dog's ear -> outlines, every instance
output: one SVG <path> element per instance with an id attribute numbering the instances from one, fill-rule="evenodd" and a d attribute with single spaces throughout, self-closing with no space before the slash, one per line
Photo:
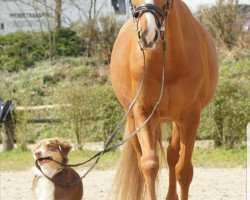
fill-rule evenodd
<path id="1" fill-rule="evenodd" d="M 58 139 L 58 143 L 59 149 L 64 156 L 68 156 L 67 155 L 71 149 L 72 146 L 71 145 L 67 140 L 63 139 L 59 138 L 61 139 Z"/>

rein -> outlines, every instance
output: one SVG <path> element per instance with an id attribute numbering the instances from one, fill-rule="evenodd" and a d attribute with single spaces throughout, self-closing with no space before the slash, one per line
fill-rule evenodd
<path id="1" fill-rule="evenodd" d="M 67 187 L 78 184 L 84 178 L 92 171 L 99 161 L 103 154 L 104 154 L 123 145 L 123 144 L 127 142 L 133 137 L 146 125 L 153 115 L 158 107 L 162 98 L 163 94 L 165 78 L 166 58 L 165 54 L 167 49 L 167 45 L 164 32 L 162 30 L 160 31 L 164 34 L 161 34 L 162 44 L 163 59 L 162 70 L 162 75 L 161 88 L 160 92 L 159 97 L 152 110 L 152 111 L 148 117 L 142 124 L 141 126 L 137 127 L 134 131 L 129 134 L 129 136 L 116 144 L 110 147 L 109 146 L 112 141 L 119 132 L 121 130 L 122 126 L 126 120 L 134 105 L 138 99 L 140 94 L 142 90 L 143 82 L 144 84 L 145 72 L 146 62 L 144 49 L 139 45 L 143 55 L 143 69 L 144 69 L 141 80 L 139 88 L 137 93 L 124 116 L 118 123 L 116 127 L 112 133 L 104 147 L 104 149 L 85 161 L 77 164 L 67 164 L 61 163 L 51 158 L 47 159 L 55 162 L 63 167 L 77 167 L 85 164 L 91 161 L 96 158 L 95 162 L 89 168 L 80 178 L 80 180 L 66 184 L 60 183 L 49 177 L 43 172 L 41 168 L 38 164 L 38 161 L 36 160 L 35 164 L 38 169 L 47 179 L 60 186 Z M 151 4 L 149 5 L 146 4 L 141 6 L 137 7 L 136 13 L 147 12 L 154 12 L 151 10 L 153 10 L 159 14 L 161 13 L 159 9 L 161 9 L 160 8 Z M 165 17 L 166 20 L 167 18 L 168 11 Z M 167 1 L 167 5 L 169 5 L 168 2 L 170 1 Z"/>

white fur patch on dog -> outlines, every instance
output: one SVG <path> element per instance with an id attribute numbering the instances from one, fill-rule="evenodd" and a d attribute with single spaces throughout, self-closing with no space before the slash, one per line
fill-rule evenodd
<path id="1" fill-rule="evenodd" d="M 34 166 L 33 170 L 35 174 L 36 175 L 40 177 L 37 183 L 37 187 L 35 188 L 35 192 L 36 200 L 54 200 L 54 196 L 55 188 L 54 183 L 52 182 L 48 179 L 35 167 Z M 43 172 L 51 178 L 52 177 L 58 172 L 57 170 L 45 169 L 43 169 Z"/>
<path id="2" fill-rule="evenodd" d="M 54 192 L 55 190 L 54 183 L 51 182 L 51 181 L 44 177 L 41 177 L 38 182 L 37 185 L 36 189 L 35 190 L 36 199 L 39 200 L 54 200 Z"/>

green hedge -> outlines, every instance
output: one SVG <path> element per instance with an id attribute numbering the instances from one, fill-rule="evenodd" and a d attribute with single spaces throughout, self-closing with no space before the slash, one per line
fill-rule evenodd
<path id="1" fill-rule="evenodd" d="M 47 59 L 53 60 L 57 56 L 73 56 L 73 57 L 86 55 L 89 57 L 97 57 L 99 61 L 99 64 L 108 64 L 110 58 L 112 47 L 121 25 L 112 16 L 107 16 L 99 19 L 86 21 L 83 25 L 76 25 L 75 27 L 76 31 L 70 28 L 62 28 L 58 30 L 47 32 L 18 32 L 0 36 L 0 71 L 16 72 L 20 70 L 23 70 L 34 67 L 36 62 Z"/>
<path id="2" fill-rule="evenodd" d="M 63 28 L 56 32 L 56 47 L 57 55 L 62 56 L 79 56 L 83 54 L 85 50 L 85 46 L 84 48 L 83 43 L 81 40 L 78 36 L 76 31 L 72 30 L 69 28 Z"/>
<path id="3" fill-rule="evenodd" d="M 6 70 L 7 71 L 11 72 L 15 71 L 19 71 L 21 69 L 26 69 L 31 67 L 34 66 L 35 61 L 42 60 L 42 59 L 47 57 L 46 53 L 44 49 L 45 49 L 43 42 L 30 33 L 24 33 L 19 32 L 15 33 L 9 34 L 5 36 L 0 36 L 0 71 Z"/>
<path id="4" fill-rule="evenodd" d="M 233 148 L 237 147 L 244 146 L 246 142 L 246 126 L 250 119 L 249 114 L 249 79 L 250 71 L 249 67 L 250 63 L 250 59 L 243 61 L 237 61 L 225 62 L 220 66 L 220 70 L 219 81 L 214 99 L 209 106 L 203 113 L 198 137 L 202 139 L 214 139 L 216 146 L 224 146 L 229 148 Z"/>
<path id="5" fill-rule="evenodd" d="M 0 36 L 0 71 L 7 71 L 12 72 L 16 71 L 23 70 L 34 67 L 36 62 L 56 56 L 79 56 L 83 54 L 85 50 L 84 46 L 82 44 L 81 39 L 77 35 L 77 33 L 69 28 L 62 28 L 56 32 L 44 33 L 40 33 L 18 32 L 9 34 L 4 36 Z"/>

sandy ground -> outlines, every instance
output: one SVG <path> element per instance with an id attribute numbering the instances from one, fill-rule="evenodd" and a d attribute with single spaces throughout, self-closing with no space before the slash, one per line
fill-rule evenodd
<path id="1" fill-rule="evenodd" d="M 204 168 L 195 168 L 193 180 L 190 191 L 190 200 L 246 200 L 246 169 L 240 168 L 219 169 L 215 168 L 210 169 Z M 0 172 L 0 200 L 32 200 L 31 183 L 33 177 L 32 170 L 28 171 L 18 172 Z M 83 180 L 84 188 L 84 200 L 105 200 L 109 194 L 113 178 L 115 174 L 115 170 L 99 171 L 97 170 L 92 172 Z M 167 170 L 161 170 L 160 176 L 159 193 L 158 200 L 163 200 L 166 194 L 168 182 L 167 176 L 168 172 Z M 84 172 L 80 172 L 81 175 Z"/>

